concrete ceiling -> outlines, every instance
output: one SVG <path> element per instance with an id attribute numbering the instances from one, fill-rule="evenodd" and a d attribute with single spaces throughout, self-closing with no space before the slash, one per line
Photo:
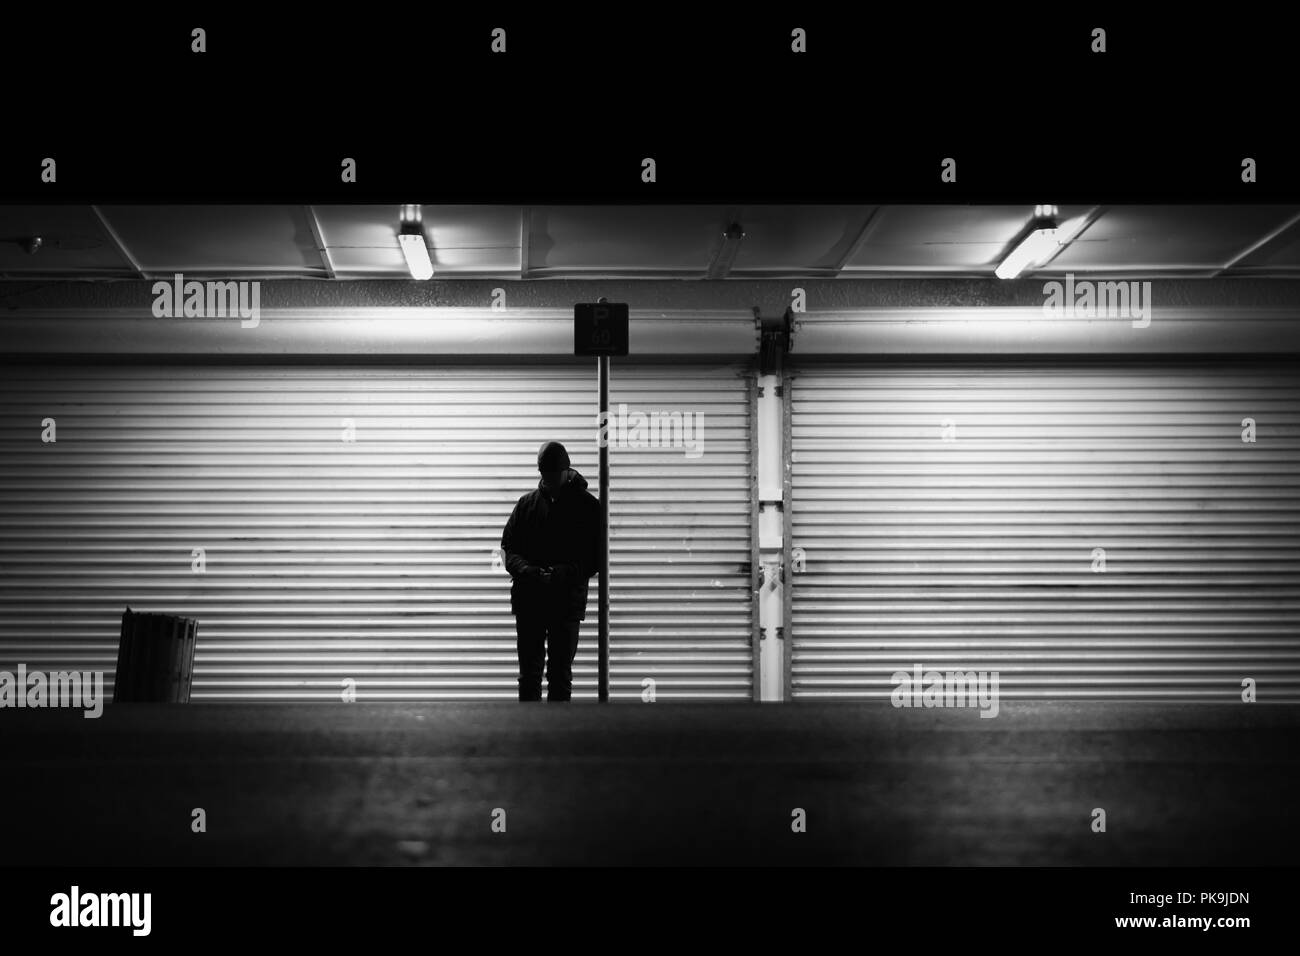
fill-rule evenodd
<path id="1" fill-rule="evenodd" d="M 987 277 L 1025 231 L 1035 214 L 1032 206 L 950 205 L 684 205 L 574 206 L 424 205 L 423 228 L 438 278 L 705 278 L 729 223 L 740 222 L 744 232 L 729 278 Z M 397 238 L 401 207 L 394 205 L 0 206 L 0 279 L 140 279 L 181 273 L 232 278 L 409 279 Z M 1060 207 L 1061 223 L 1079 226 L 1078 234 L 1053 260 L 1027 275 L 1188 277 L 1233 276 L 1300 278 L 1300 206 L 1262 205 Z M 34 236 L 43 240 L 35 252 L 27 251 Z"/>

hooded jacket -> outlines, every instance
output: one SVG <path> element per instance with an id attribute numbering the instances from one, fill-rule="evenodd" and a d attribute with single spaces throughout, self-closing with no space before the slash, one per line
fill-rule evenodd
<path id="1" fill-rule="evenodd" d="M 585 619 L 589 580 L 599 572 L 603 544 L 598 500 L 588 492 L 586 479 L 574 469 L 568 469 L 568 478 L 552 503 L 539 481 L 538 488 L 519 498 L 504 529 L 501 542 L 506 568 L 512 577 L 511 608 L 514 615 L 533 614 L 574 621 Z M 552 567 L 552 581 L 548 584 L 542 581 L 541 570 Z"/>

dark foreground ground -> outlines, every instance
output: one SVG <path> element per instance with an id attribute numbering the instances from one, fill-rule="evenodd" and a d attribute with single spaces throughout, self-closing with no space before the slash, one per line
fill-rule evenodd
<path id="1" fill-rule="evenodd" d="M 71 710 L 0 710 L 2 860 L 6 865 L 293 864 L 477 864 L 1292 865 L 1300 848 L 1300 706 L 1003 702 L 999 717 L 982 720 L 974 710 L 896 710 L 887 704 L 482 704 L 116 705 L 92 721 Z M 191 810 L 206 810 L 207 833 L 191 832 Z M 792 809 L 806 810 L 807 832 L 791 832 Z M 1106 810 L 1107 832 L 1091 832 L 1092 810 Z M 494 809 L 505 809 L 506 833 L 492 832 Z"/>

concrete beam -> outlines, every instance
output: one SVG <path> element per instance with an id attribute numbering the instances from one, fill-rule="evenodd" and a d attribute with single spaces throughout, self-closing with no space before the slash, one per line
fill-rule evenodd
<path id="1" fill-rule="evenodd" d="M 754 355 L 758 340 L 755 316 L 783 315 L 795 288 L 802 289 L 807 311 L 793 315 L 792 355 L 796 358 L 921 354 L 1106 354 L 1300 352 L 1300 281 L 1229 278 L 1149 282 L 1149 321 L 1124 318 L 1052 318 L 1044 315 L 1045 283 L 1039 280 L 978 280 L 636 281 L 259 281 L 260 320 L 255 329 L 235 318 L 155 318 L 155 282 L 0 282 L 0 355 L 355 355 L 564 356 L 572 353 L 571 306 L 603 296 L 631 305 L 633 354 L 704 357 Z M 503 296 L 504 309 L 490 308 Z"/>
<path id="2" fill-rule="evenodd" d="M 792 289 L 804 289 L 808 312 L 893 308 L 956 308 L 1035 307 L 1043 305 L 1045 279 L 828 279 L 698 280 L 509 280 L 435 279 L 423 282 L 406 279 L 346 281 L 306 280 L 260 280 L 263 308 L 323 309 L 404 307 L 431 308 L 491 306 L 494 289 L 504 289 L 508 309 L 571 309 L 575 302 L 593 301 L 601 295 L 643 311 L 740 310 L 780 316 L 792 302 Z M 0 313 L 23 308 L 57 308 L 93 311 L 114 308 L 147 309 L 153 299 L 151 281 L 0 281 Z M 1300 280 L 1225 277 L 1221 279 L 1151 280 L 1154 297 L 1164 307 L 1300 307 Z M 1103 280 L 1100 274 L 1088 274 L 1087 279 Z M 223 278 L 194 275 L 187 278 Z"/>

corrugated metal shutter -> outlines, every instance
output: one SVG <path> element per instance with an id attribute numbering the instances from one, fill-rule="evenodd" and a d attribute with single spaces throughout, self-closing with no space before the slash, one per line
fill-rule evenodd
<path id="1" fill-rule="evenodd" d="M 1257 681 L 1259 700 L 1300 699 L 1300 375 L 1279 367 L 1111 366 L 802 367 L 792 383 L 791 545 L 805 549 L 806 571 L 793 575 L 790 690 L 800 698 L 875 698 L 890 694 L 892 673 L 915 667 L 999 671 L 1001 696 L 1055 698 L 1118 697 L 1240 700 L 1244 677 Z M 1256 420 L 1257 443 L 1241 440 L 1246 417 Z M 1093 548 L 1105 548 L 1105 572 L 1094 571 Z M 942 441 L 942 421 L 954 423 L 956 441 Z"/>
<path id="2" fill-rule="evenodd" d="M 516 666 L 508 575 L 493 563 L 502 528 L 517 497 L 536 485 L 535 450 L 547 437 L 565 441 L 578 468 L 596 485 L 595 365 L 444 367 L 101 366 L 6 369 L 0 388 L 0 670 L 101 669 L 110 687 L 123 608 L 181 613 L 200 620 L 192 699 L 339 699 L 344 678 L 355 679 L 358 699 L 513 698 Z M 703 455 L 688 457 L 686 448 L 612 449 L 611 697 L 639 697 L 644 676 L 656 679 L 658 698 L 752 698 L 750 422 L 747 379 L 737 367 L 623 366 L 615 359 L 610 400 L 636 410 L 703 414 Z M 595 698 L 595 586 L 575 672 L 575 698 Z M 56 443 L 41 443 L 42 422 L 56 419 Z M 192 572 L 194 548 L 206 549 L 206 572 Z M 355 441 L 344 441 L 345 418 L 355 424 Z"/>

